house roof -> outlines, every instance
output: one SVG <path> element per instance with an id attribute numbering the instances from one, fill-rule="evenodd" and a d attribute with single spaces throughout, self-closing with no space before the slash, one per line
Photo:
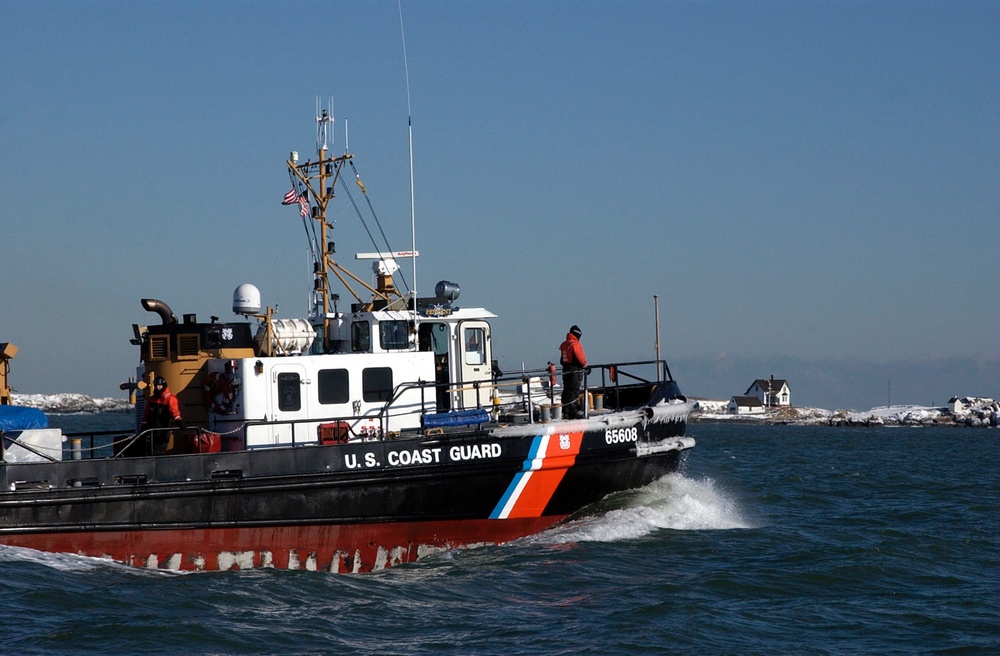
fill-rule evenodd
<path id="1" fill-rule="evenodd" d="M 773 379 L 756 379 L 748 388 L 745 394 L 749 394 L 755 385 L 761 389 L 775 393 L 781 390 L 786 385 L 787 381 L 784 379 Z"/>
<path id="2" fill-rule="evenodd" d="M 738 406 L 749 407 L 762 407 L 762 404 L 759 398 L 754 396 L 732 396 L 732 402 L 735 402 Z"/>

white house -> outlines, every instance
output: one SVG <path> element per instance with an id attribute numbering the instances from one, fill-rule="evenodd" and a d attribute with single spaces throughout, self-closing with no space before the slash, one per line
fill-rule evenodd
<path id="1" fill-rule="evenodd" d="M 952 397 L 948 403 L 948 408 L 953 415 L 959 415 L 967 413 L 972 407 L 979 407 L 988 406 L 994 403 L 994 399 L 983 397 Z"/>
<path id="2" fill-rule="evenodd" d="M 752 414 L 763 414 L 765 409 L 761 402 L 757 397 L 751 396 L 733 396 L 726 407 L 729 414 L 743 415 Z"/>
<path id="3" fill-rule="evenodd" d="M 775 379 L 773 375 L 768 379 L 758 379 L 746 390 L 745 395 L 756 397 L 762 405 L 769 407 L 780 406 L 790 406 L 790 390 L 786 380 L 780 379 Z"/>

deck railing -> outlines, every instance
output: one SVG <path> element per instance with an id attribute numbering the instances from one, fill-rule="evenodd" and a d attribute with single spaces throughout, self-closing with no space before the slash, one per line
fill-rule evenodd
<path id="1" fill-rule="evenodd" d="M 489 379 L 458 384 L 424 381 L 403 383 L 395 386 L 388 400 L 377 413 L 362 418 L 374 421 L 378 428 L 372 434 L 355 432 L 354 426 L 361 417 L 353 415 L 276 421 L 248 420 L 234 426 L 224 435 L 237 434 L 242 442 L 248 431 L 269 426 L 286 426 L 290 428 L 292 447 L 319 442 L 318 427 L 323 424 L 347 428 L 349 439 L 390 439 L 396 436 L 390 429 L 391 418 L 401 415 L 397 411 L 413 390 L 420 390 L 420 404 L 405 413 L 431 415 L 457 410 L 483 409 L 488 412 L 492 421 L 504 417 L 529 423 L 541 421 L 543 405 L 555 406 L 562 404 L 550 379 L 562 376 L 559 370 L 554 376 L 546 369 L 527 369 L 494 376 Z M 584 372 L 580 394 L 586 399 L 592 394 L 603 394 L 604 409 L 617 411 L 645 403 L 657 384 L 676 385 L 665 360 L 641 360 L 617 363 L 593 364 Z M 173 432 L 176 439 L 211 432 L 201 427 L 193 427 L 185 431 L 175 427 L 147 430 L 132 434 L 125 431 L 95 431 L 67 433 L 66 459 L 117 457 L 140 451 L 146 455 L 153 454 L 166 443 L 168 434 Z M 451 401 L 469 391 L 475 391 L 475 408 L 451 408 Z M 449 399 L 448 407 L 438 408 L 438 396 Z M 589 403 L 582 403 L 585 415 L 591 412 Z"/>

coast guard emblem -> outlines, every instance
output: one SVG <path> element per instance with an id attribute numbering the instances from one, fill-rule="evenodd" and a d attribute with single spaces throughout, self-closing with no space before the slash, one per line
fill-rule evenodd
<path id="1" fill-rule="evenodd" d="M 571 446 L 570 437 L 566 434 L 561 434 L 560 437 L 560 448 L 564 450 L 568 450 Z"/>

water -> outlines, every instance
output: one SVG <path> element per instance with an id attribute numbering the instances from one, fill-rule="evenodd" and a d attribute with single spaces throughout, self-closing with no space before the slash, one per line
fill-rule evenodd
<path id="1" fill-rule="evenodd" d="M 948 428 L 848 429 L 697 424 L 688 429 L 699 441 L 681 471 L 639 491 L 615 497 L 563 527 L 507 545 L 455 551 L 375 574 L 359 576 L 280 571 L 174 574 L 137 570 L 97 560 L 0 547 L 0 643 L 3 653 L 180 654 L 611 654 L 1000 654 L 1000 431 Z"/>

